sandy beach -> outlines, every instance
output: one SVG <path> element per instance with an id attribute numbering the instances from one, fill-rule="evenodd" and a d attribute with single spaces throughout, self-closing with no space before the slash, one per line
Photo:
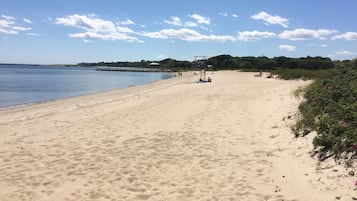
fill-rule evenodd
<path id="1" fill-rule="evenodd" d="M 185 200 L 200 201 L 226 201 L 230 200 L 245 201 L 310 201 L 357 200 L 356 177 L 350 174 L 354 169 L 338 165 L 331 158 L 324 162 L 319 162 L 310 156 L 312 135 L 302 138 L 295 139 L 290 129 L 297 111 L 299 100 L 293 96 L 293 91 L 310 83 L 305 81 L 286 81 L 261 77 L 254 77 L 254 73 L 245 73 L 233 71 L 220 71 L 208 74 L 212 79 L 212 83 L 197 83 L 199 76 L 189 72 L 182 76 L 145 85 L 49 102 L 0 110 L 0 201 L 89 201 L 93 200 L 108 201 L 126 200 L 177 201 Z"/>

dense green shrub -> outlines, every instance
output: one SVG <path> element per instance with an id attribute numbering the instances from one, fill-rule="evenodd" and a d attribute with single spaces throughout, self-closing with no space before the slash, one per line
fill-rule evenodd
<path id="1" fill-rule="evenodd" d="M 353 68 L 341 68 L 334 70 L 334 77 L 319 79 L 306 88 L 304 95 L 305 100 L 300 104 L 299 109 L 301 115 L 294 128 L 296 136 L 306 135 L 313 130 L 317 131 L 317 135 L 313 141 L 314 146 L 319 152 L 321 157 L 325 157 L 332 154 L 336 157 L 338 157 L 343 153 L 349 153 L 351 152 L 357 154 L 357 70 Z"/>
<path id="2" fill-rule="evenodd" d="M 329 69 L 333 68 L 335 64 L 330 58 L 318 57 L 314 57 L 306 56 L 308 57 L 295 58 L 279 57 L 269 58 L 264 56 L 254 57 L 250 56 L 240 57 L 233 57 L 229 55 L 220 55 L 211 57 L 207 60 L 207 64 L 214 66 L 217 70 L 226 69 L 238 69 L 251 71 L 258 70 L 265 71 L 269 71 L 279 69 L 306 69 L 310 70 Z"/>
<path id="3" fill-rule="evenodd" d="M 271 72 L 278 75 L 278 78 L 287 80 L 296 79 L 310 80 L 313 79 L 313 80 L 331 77 L 332 75 L 333 74 L 331 69 L 321 69 L 317 70 L 299 69 L 279 69 Z"/>

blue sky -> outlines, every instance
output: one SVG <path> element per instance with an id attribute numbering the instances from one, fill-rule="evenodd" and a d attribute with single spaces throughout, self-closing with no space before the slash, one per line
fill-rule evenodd
<path id="1" fill-rule="evenodd" d="M 159 60 L 166 58 L 172 58 L 180 60 L 193 60 L 195 55 L 201 55 L 209 57 L 221 54 L 229 54 L 233 56 L 282 56 L 293 57 L 316 56 L 330 57 L 335 60 L 352 59 L 357 57 L 357 0 L 314 0 L 310 1 L 280 0 L 184 0 L 177 1 L 151 0 L 73 0 L 69 1 L 61 0 L 0 0 L 0 63 L 67 64 L 82 62 L 117 61 Z"/>

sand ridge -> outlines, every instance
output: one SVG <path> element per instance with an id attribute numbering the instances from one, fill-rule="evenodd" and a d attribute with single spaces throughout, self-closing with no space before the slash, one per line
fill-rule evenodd
<path id="1" fill-rule="evenodd" d="M 213 83 L 197 83 L 199 76 L 189 72 L 183 76 L 146 85 L 22 107 L 18 107 L 0 111 L 0 128 L 2 137 L 0 141 L 0 200 L 8 201 L 19 200 L 153 200 L 268 200 L 272 201 L 337 200 L 352 200 L 356 194 L 354 179 L 346 173 L 351 170 L 329 163 L 319 163 L 308 156 L 311 146 L 311 135 L 304 139 L 294 139 L 289 127 L 293 122 L 299 101 L 292 94 L 293 90 L 300 86 L 305 86 L 310 82 L 298 81 L 287 81 L 254 77 L 252 73 L 244 73 L 232 71 L 220 71 L 208 74 L 213 79 Z"/>

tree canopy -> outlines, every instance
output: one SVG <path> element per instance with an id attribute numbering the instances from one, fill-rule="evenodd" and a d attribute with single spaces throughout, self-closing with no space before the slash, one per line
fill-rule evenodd
<path id="1" fill-rule="evenodd" d="M 311 57 L 311 56 L 296 58 L 290 58 L 282 56 L 278 57 L 269 58 L 264 56 L 254 57 L 250 56 L 242 57 L 234 57 L 230 55 L 219 55 L 217 56 L 211 57 L 204 61 L 205 66 L 210 65 L 215 70 L 239 70 L 237 69 L 246 70 L 268 70 L 291 69 L 304 69 L 313 70 L 328 69 L 334 67 L 336 63 L 338 63 L 341 61 L 335 62 L 329 58 L 325 57 Z M 80 66 L 100 66 L 123 67 L 150 67 L 150 63 L 154 62 L 160 64 L 160 69 L 171 70 L 196 70 L 197 66 L 194 61 L 184 61 L 176 60 L 171 58 L 167 58 L 159 61 L 151 61 L 143 60 L 136 62 L 123 61 L 113 62 L 83 63 L 77 64 Z"/>

